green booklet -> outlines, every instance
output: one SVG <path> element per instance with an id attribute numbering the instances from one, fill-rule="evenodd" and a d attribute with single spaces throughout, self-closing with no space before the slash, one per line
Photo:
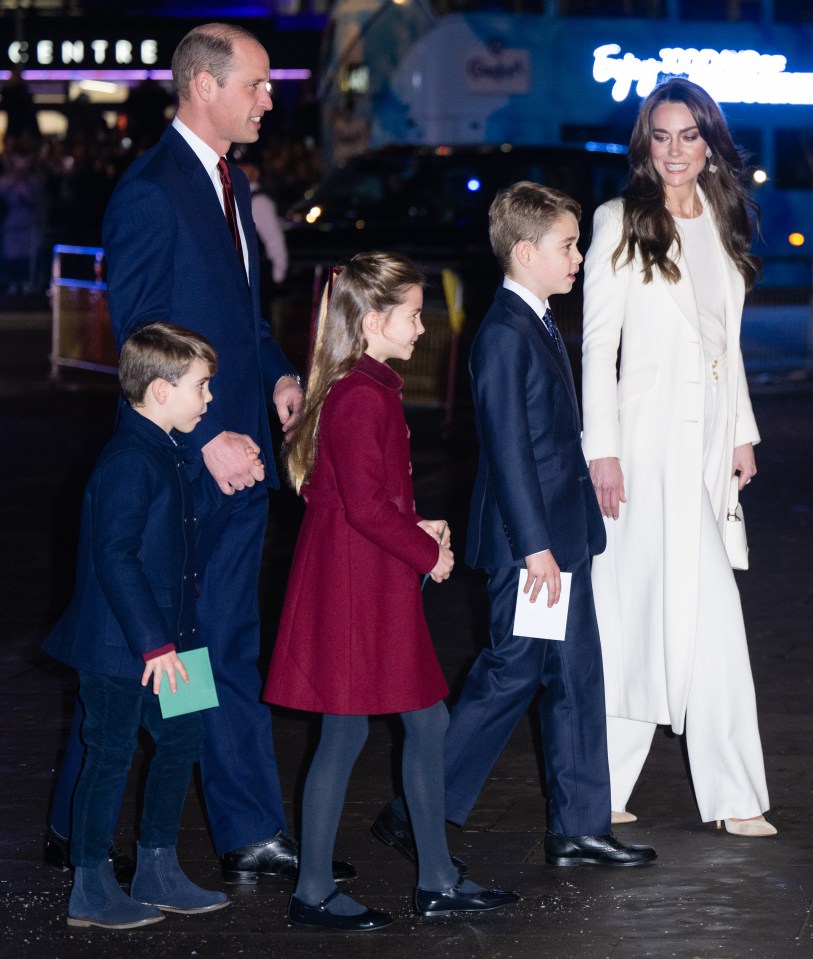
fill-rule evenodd
<path id="1" fill-rule="evenodd" d="M 159 694 L 159 700 L 163 717 L 167 718 L 214 707 L 219 706 L 208 650 L 204 647 L 179 653 L 179 657 L 187 671 L 189 682 L 185 683 L 178 677 L 176 693 L 171 691 L 168 676 L 163 674 Z"/>

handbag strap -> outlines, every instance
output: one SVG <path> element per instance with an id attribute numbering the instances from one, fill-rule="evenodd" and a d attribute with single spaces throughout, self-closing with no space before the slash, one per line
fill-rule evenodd
<path id="1" fill-rule="evenodd" d="M 729 519 L 733 519 L 739 504 L 739 476 L 735 474 L 730 480 L 727 513 Z"/>

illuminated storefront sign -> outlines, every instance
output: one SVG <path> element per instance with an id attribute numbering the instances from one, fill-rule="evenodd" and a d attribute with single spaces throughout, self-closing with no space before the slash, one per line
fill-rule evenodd
<path id="1" fill-rule="evenodd" d="M 136 42 L 124 39 L 63 40 L 40 39 L 36 41 L 14 41 L 7 47 L 7 57 L 11 64 L 22 66 L 36 65 L 41 67 L 60 66 L 154 66 L 158 60 L 158 40 L 146 39 Z"/>
<path id="2" fill-rule="evenodd" d="M 621 54 L 621 47 L 615 43 L 603 45 L 594 50 L 593 78 L 600 83 L 614 81 L 611 90 L 613 99 L 620 102 L 626 99 L 634 85 L 636 94 L 642 98 L 649 94 L 661 75 L 682 75 L 706 89 L 717 102 L 726 103 L 813 105 L 813 73 L 784 72 L 788 61 L 784 56 L 763 54 L 753 50 L 722 50 L 666 47 L 659 51 L 658 58 L 641 59 L 630 53 Z"/>

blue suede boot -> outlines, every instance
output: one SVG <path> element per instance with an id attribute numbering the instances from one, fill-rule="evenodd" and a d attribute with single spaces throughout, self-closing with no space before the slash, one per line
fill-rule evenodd
<path id="1" fill-rule="evenodd" d="M 98 926 L 113 929 L 129 929 L 158 922 L 166 918 L 157 908 L 134 900 L 123 891 L 116 880 L 112 863 L 108 858 L 94 866 L 76 867 L 68 907 L 67 925 L 79 927 Z"/>
<path id="2" fill-rule="evenodd" d="M 229 901 L 225 893 L 203 889 L 192 882 L 181 870 L 174 845 L 157 848 L 144 847 L 139 844 L 137 848 L 136 872 L 131 884 L 131 894 L 135 900 L 155 906 L 162 910 L 187 914 L 209 912 L 225 907 Z"/>

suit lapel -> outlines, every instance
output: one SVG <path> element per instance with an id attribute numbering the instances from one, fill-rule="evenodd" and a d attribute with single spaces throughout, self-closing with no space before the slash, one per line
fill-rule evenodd
<path id="1" fill-rule="evenodd" d="M 660 278 L 660 282 L 664 283 L 670 295 L 691 326 L 699 335 L 700 329 L 700 324 L 696 301 L 695 292 L 686 260 L 677 256 L 677 250 L 674 246 L 670 252 L 670 256 L 676 261 L 681 273 L 680 282 L 672 283 Z"/>
<path id="2" fill-rule="evenodd" d="M 677 250 L 673 247 L 669 254 L 676 260 L 681 272 L 681 279 L 677 284 L 671 283 L 666 284 L 668 291 L 695 331 L 700 335 L 700 323 L 695 292 L 688 267 L 684 259 L 677 259 Z M 728 278 L 729 265 L 728 258 L 723 249 L 716 221 L 702 189 L 698 186 L 697 191 L 704 209 L 711 222 L 717 256 L 717 264 L 721 276 Z M 726 289 L 726 304 L 728 307 L 728 283 Z"/>
<path id="3" fill-rule="evenodd" d="M 519 296 L 512 291 L 502 288 L 501 291 L 511 298 L 510 303 L 513 309 L 522 315 L 533 332 L 533 336 L 537 337 L 542 346 L 550 357 L 570 394 L 575 409 L 578 409 L 578 404 L 572 370 L 563 344 L 563 353 L 560 353 L 553 338 L 545 327 L 544 323 L 530 306 Z"/>
<path id="4" fill-rule="evenodd" d="M 231 275 L 240 295 L 251 298 L 243 265 L 236 253 L 232 235 L 212 182 L 204 166 L 180 134 L 170 126 L 164 135 L 178 162 L 188 177 L 194 196 L 193 218 L 197 220 L 199 232 L 208 240 L 213 255 Z M 246 234 L 246 216 L 251 223 L 250 207 L 246 215 L 241 205 L 240 214 Z M 249 261 L 251 264 L 251 250 L 249 250 Z"/>
<path id="5" fill-rule="evenodd" d="M 235 195 L 235 199 L 244 233 L 247 248 L 250 282 L 252 287 L 256 286 L 259 273 L 259 254 L 251 206 L 251 193 L 241 171 L 232 169 L 232 178 Z"/>

